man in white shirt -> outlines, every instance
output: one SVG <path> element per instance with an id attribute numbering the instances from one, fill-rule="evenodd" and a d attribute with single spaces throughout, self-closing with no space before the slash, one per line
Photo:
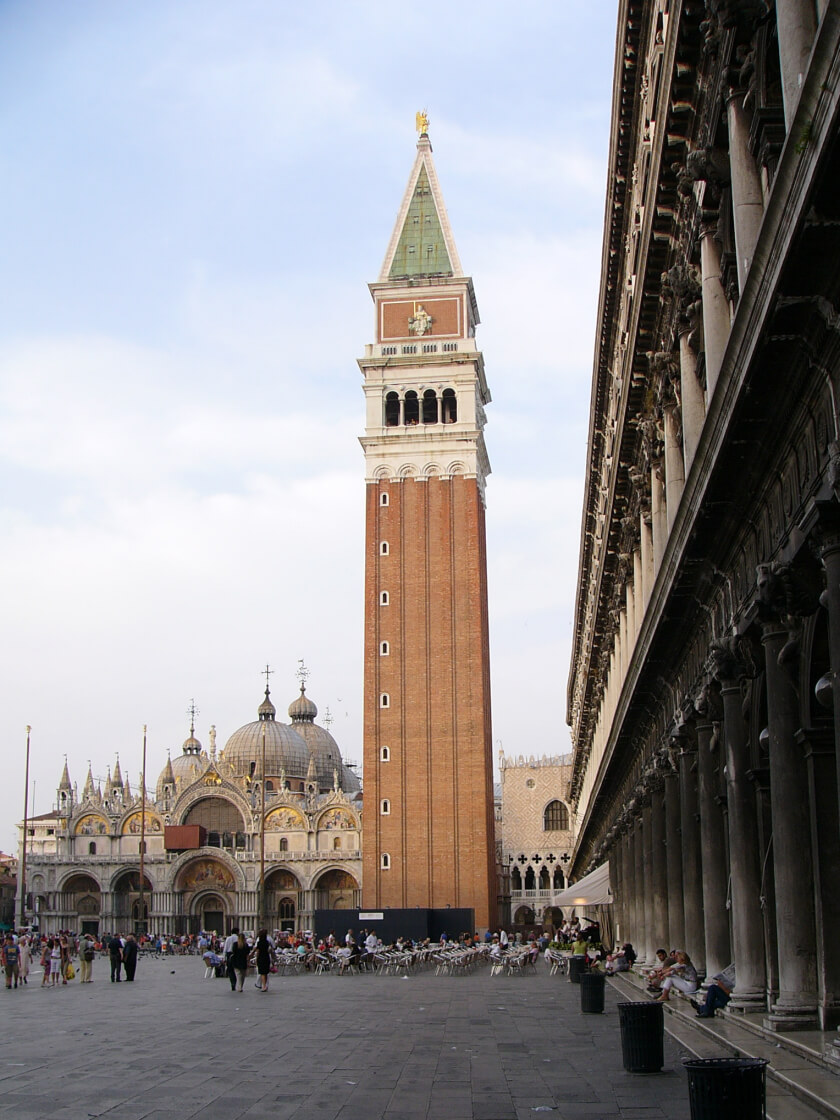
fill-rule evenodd
<path id="1" fill-rule="evenodd" d="M 226 969 L 226 973 L 230 981 L 232 990 L 235 991 L 237 986 L 237 978 L 235 970 L 230 965 L 230 955 L 238 941 L 239 927 L 233 927 L 231 932 L 225 940 L 223 948 L 223 954 L 225 961 Z"/>

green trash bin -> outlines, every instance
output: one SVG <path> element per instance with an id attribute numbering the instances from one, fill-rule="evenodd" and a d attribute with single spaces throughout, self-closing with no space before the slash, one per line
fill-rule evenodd
<path id="1" fill-rule="evenodd" d="M 766 1120 L 766 1060 L 758 1058 L 717 1058 L 713 1059 L 693 1059 L 683 1061 L 688 1077 L 689 1100 L 692 1120 Z"/>
<path id="2" fill-rule="evenodd" d="M 626 1002 L 618 1004 L 619 1019 L 621 1032 L 623 1067 L 627 1072 L 660 1072 L 664 1063 L 664 1013 L 662 1005 L 656 1002 L 646 1000 L 642 1002 Z"/>

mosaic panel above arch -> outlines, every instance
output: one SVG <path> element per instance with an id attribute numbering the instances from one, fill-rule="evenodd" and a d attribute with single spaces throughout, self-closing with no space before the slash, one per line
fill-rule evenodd
<path id="1" fill-rule="evenodd" d="M 329 808 L 320 817 L 318 823 L 319 829 L 331 830 L 342 829 L 358 829 L 359 825 L 358 821 L 352 813 L 345 809 L 337 808 Z"/>
<path id="2" fill-rule="evenodd" d="M 102 816 L 95 814 L 88 814 L 80 819 L 75 826 L 75 835 L 82 835 L 86 836 L 103 835 L 107 834 L 109 830 L 109 822 Z"/>
<path id="3" fill-rule="evenodd" d="M 122 835 L 140 835 L 142 828 L 142 816 L 141 812 L 135 812 L 128 817 L 123 823 L 122 828 Z M 146 813 L 145 828 L 146 834 L 156 834 L 162 832 L 162 825 L 160 820 L 152 814 L 148 812 Z"/>
<path id="4" fill-rule="evenodd" d="M 188 863 L 179 873 L 177 879 L 177 888 L 186 891 L 206 890 L 211 889 L 229 891 L 234 891 L 236 886 L 234 875 L 221 861 L 209 858 L 199 858 Z"/>
<path id="5" fill-rule="evenodd" d="M 303 815 L 295 809 L 287 807 L 281 807 L 271 811 L 266 818 L 266 830 L 282 831 L 306 828 L 306 821 Z"/>

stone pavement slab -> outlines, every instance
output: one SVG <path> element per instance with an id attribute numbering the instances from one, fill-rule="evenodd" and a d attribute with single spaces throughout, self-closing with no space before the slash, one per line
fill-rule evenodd
<path id="1" fill-rule="evenodd" d="M 622 1068 L 616 993 L 607 987 L 604 1015 L 583 1015 L 579 1009 L 579 988 L 541 966 L 534 975 L 490 977 L 488 969 L 463 977 L 436 977 L 430 971 L 408 979 L 372 975 L 272 977 L 267 1000 L 249 983 L 243 993 L 232 993 L 226 980 L 203 980 L 204 965 L 197 957 L 141 961 L 135 983 L 110 984 L 104 963 L 94 963 L 94 984 L 41 989 L 38 972 L 23 989 L 0 992 L 0 1120 L 408 1120 L 642 1120 L 690 1120 L 687 1086 L 677 1046 L 666 1036 L 664 1072 L 658 1075 L 629 1075 Z"/>

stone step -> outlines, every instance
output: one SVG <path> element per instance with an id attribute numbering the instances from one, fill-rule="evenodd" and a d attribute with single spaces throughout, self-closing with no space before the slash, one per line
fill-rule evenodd
<path id="1" fill-rule="evenodd" d="M 754 1057 L 767 1059 L 767 1110 L 769 1120 L 806 1120 L 812 1117 L 822 1117 L 840 1120 L 840 1079 L 815 1057 L 815 1052 L 799 1044 L 789 1045 L 791 1040 L 776 1033 L 751 1030 L 738 1018 L 719 1015 L 710 1020 L 699 1020 L 687 999 L 670 1000 L 664 1007 L 666 1031 L 696 1057 Z M 637 981 L 620 976 L 611 978 L 611 984 L 631 1001 L 650 998 Z"/>

